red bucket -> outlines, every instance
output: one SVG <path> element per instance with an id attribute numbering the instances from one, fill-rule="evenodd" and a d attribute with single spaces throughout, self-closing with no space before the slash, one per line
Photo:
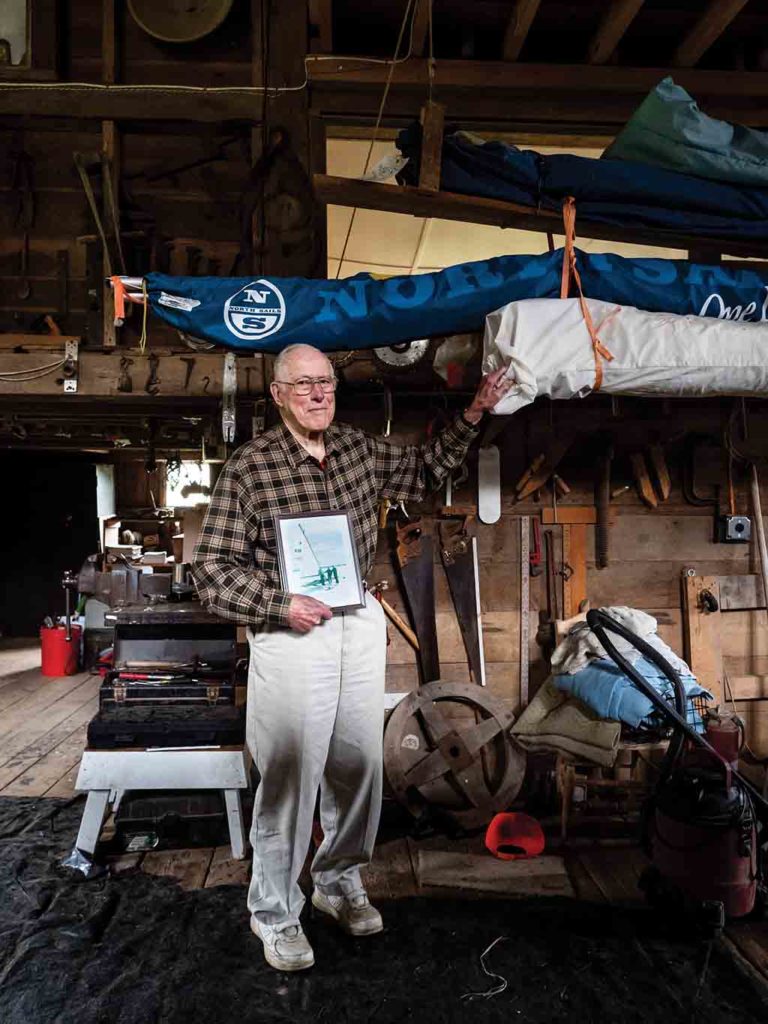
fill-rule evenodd
<path id="1" fill-rule="evenodd" d="M 58 677 L 76 674 L 78 670 L 80 647 L 81 627 L 77 625 L 71 625 L 71 641 L 66 641 L 66 630 L 64 626 L 42 627 L 40 631 L 41 643 L 41 668 L 43 676 Z"/>

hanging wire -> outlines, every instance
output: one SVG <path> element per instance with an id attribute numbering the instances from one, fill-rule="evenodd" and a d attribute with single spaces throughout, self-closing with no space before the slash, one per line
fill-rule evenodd
<path id="1" fill-rule="evenodd" d="M 408 59 L 411 53 L 413 40 L 413 28 L 416 10 L 415 0 L 407 0 L 406 6 L 398 35 L 393 57 L 389 64 L 389 70 L 379 106 L 375 125 L 369 146 L 363 171 L 363 176 L 367 173 L 383 115 L 384 108 L 387 100 L 396 64 L 402 62 L 397 57 L 410 17 L 410 36 L 408 52 L 404 59 Z M 336 271 L 335 278 L 339 278 L 358 208 L 354 207 L 347 229 L 341 253 Z"/>
<path id="2" fill-rule="evenodd" d="M 48 375 L 63 366 L 66 360 L 64 357 L 60 359 L 40 367 L 30 368 L 26 368 L 14 371 L 8 371 L 0 372 L 0 379 L 12 382 L 20 382 L 37 379 Z"/>
<path id="3" fill-rule="evenodd" d="M 392 61 L 385 58 L 361 57 L 340 57 L 336 55 L 311 54 L 304 57 L 304 77 L 300 85 L 288 86 L 245 86 L 205 87 L 175 84 L 119 84 L 111 85 L 89 82 L 17 82 L 9 81 L 0 83 L 0 92 L 16 88 L 45 90 L 54 89 L 62 92 L 75 90 L 102 93 L 124 94 L 161 91 L 165 93 L 189 93 L 199 96 L 211 94 L 239 94 L 243 95 L 268 93 L 272 98 L 288 93 L 301 92 L 309 87 L 309 65 L 332 61 L 337 65 L 336 74 L 356 74 L 361 63 L 382 66 L 405 63 L 413 55 L 410 49 L 405 55 Z M 339 65 L 339 60 L 349 60 L 351 66 L 345 68 Z"/>

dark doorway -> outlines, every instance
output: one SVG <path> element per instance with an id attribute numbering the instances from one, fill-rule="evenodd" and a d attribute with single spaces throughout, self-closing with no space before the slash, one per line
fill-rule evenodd
<path id="1" fill-rule="evenodd" d="M 98 550 L 98 526 L 96 496 L 96 472 L 92 457 L 43 453 L 7 452 L 0 454 L 0 468 L 6 512 L 4 517 L 2 570 L 4 579 L 0 601 L 0 634 L 7 636 L 31 636 L 36 634 L 46 615 L 56 616 L 64 613 L 64 595 L 60 581 L 65 569 L 77 571 L 87 555 Z"/>

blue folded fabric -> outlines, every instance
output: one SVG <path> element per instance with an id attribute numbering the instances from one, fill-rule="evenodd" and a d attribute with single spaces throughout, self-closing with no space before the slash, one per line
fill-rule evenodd
<path id="1" fill-rule="evenodd" d="M 764 239 L 768 231 L 768 189 L 709 180 L 641 162 L 615 159 L 596 159 L 566 154 L 544 155 L 496 140 L 482 141 L 458 131 L 444 136 L 441 169 L 441 189 L 448 191 L 491 198 L 559 212 L 565 196 L 575 196 L 580 219 L 617 225 L 684 231 L 688 235 L 741 239 Z M 399 133 L 397 147 L 410 160 L 400 176 L 409 183 L 417 183 L 420 148 L 420 130 L 409 128 Z"/>
<path id="2" fill-rule="evenodd" d="M 633 728 L 656 727 L 669 721 L 620 669 L 614 662 L 606 659 L 596 659 L 578 673 L 557 675 L 552 678 L 558 689 L 586 703 L 601 718 L 621 721 Z M 641 657 L 632 665 L 674 708 L 674 697 L 672 685 L 664 674 L 650 661 Z M 711 701 L 714 696 L 702 687 L 692 675 L 680 675 L 687 698 L 687 719 L 698 731 L 703 732 L 701 717 L 691 703 L 692 698 L 701 696 Z"/>

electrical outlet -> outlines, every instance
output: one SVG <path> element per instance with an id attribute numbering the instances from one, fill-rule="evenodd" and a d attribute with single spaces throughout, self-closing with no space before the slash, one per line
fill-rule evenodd
<path id="1" fill-rule="evenodd" d="M 725 515 L 720 518 L 720 525 L 719 538 L 721 543 L 744 543 L 749 542 L 751 535 L 751 518 L 747 516 L 735 515 Z"/>

